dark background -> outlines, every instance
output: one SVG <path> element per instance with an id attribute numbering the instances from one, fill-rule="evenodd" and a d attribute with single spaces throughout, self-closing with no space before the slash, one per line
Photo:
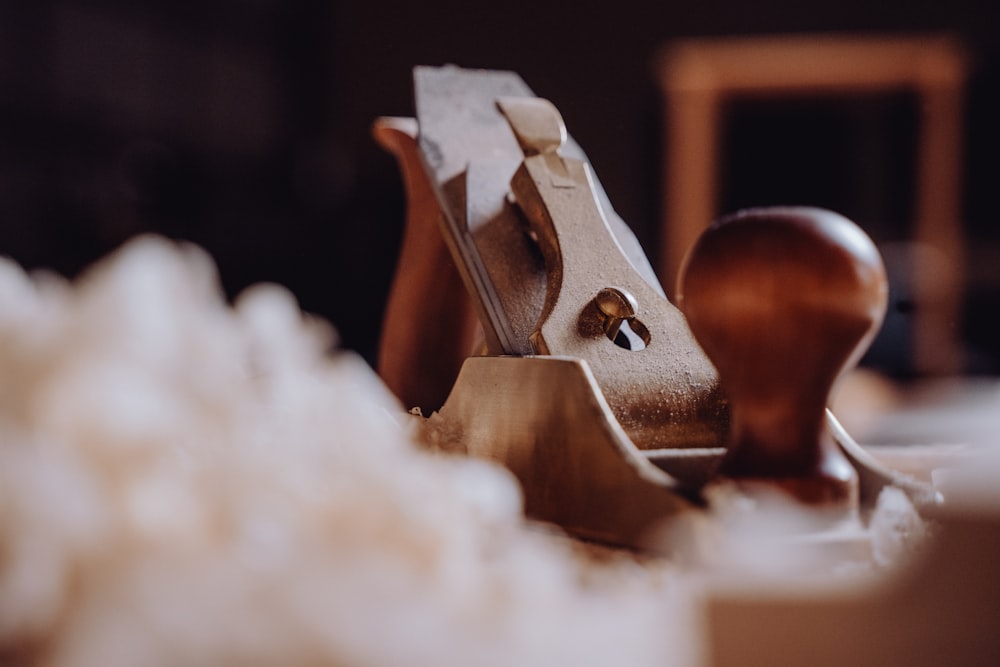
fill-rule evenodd
<path id="1" fill-rule="evenodd" d="M 992 194 L 998 180 L 1000 53 L 1000 4 L 990 0 L 899 0 L 810 3 L 799 0 L 670 2 L 480 3 L 449 1 L 320 2 L 315 0 L 208 0 L 190 5 L 172 0 L 138 3 L 122 0 L 0 3 L 0 250 L 30 268 L 45 266 L 71 276 L 133 235 L 151 231 L 200 243 L 215 257 L 228 294 L 265 279 L 289 286 L 305 308 L 334 322 L 344 343 L 373 362 L 384 301 L 399 244 L 404 203 L 396 166 L 370 139 L 370 124 L 377 115 L 412 115 L 411 67 L 421 63 L 517 70 L 536 92 L 556 102 L 575 138 L 584 146 L 620 214 L 631 224 L 656 263 L 662 141 L 661 108 L 652 67 L 657 48 L 678 37 L 804 32 L 953 33 L 966 44 L 974 63 L 967 104 L 964 222 L 971 248 L 963 335 L 970 372 L 1000 372 L 1000 232 Z M 875 226 L 882 242 L 905 236 L 912 195 L 913 102 L 903 96 L 775 107 L 758 104 L 739 105 L 728 115 L 726 141 L 733 151 L 723 173 L 723 210 L 754 204 L 802 203 L 829 206 Z M 877 174 L 861 167 L 874 161 L 884 167 Z"/>

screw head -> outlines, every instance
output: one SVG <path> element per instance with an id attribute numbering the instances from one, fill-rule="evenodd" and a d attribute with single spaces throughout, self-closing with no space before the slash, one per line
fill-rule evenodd
<path id="1" fill-rule="evenodd" d="M 607 317 L 618 321 L 630 319 L 635 317 L 638 309 L 638 303 L 634 296 L 627 291 L 616 288 L 610 287 L 601 290 L 595 297 L 594 301 L 600 312 Z"/>

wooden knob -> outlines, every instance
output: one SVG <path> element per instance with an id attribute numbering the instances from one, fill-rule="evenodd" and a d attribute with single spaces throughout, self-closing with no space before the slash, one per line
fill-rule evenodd
<path id="1" fill-rule="evenodd" d="M 688 253 L 679 276 L 678 301 L 696 338 L 718 370 L 720 382 L 731 403 L 730 444 L 719 470 L 722 476 L 743 480 L 766 480 L 808 503 L 856 503 L 856 474 L 827 431 L 825 410 L 837 378 L 860 359 L 881 323 L 886 308 L 888 289 L 884 266 L 872 241 L 856 224 L 833 212 L 812 208 L 766 208 L 738 212 L 712 225 Z"/>

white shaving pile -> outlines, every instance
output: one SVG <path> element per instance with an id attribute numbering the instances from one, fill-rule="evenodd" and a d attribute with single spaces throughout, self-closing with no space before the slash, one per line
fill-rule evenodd
<path id="1" fill-rule="evenodd" d="M 666 573 L 621 559 L 597 565 L 580 561 L 566 544 L 524 528 L 517 487 L 508 473 L 481 462 L 430 455 L 414 447 L 401 424 L 406 417 L 363 363 L 349 354 L 329 354 L 333 331 L 302 316 L 291 295 L 276 286 L 251 288 L 229 309 L 220 293 L 212 262 L 198 249 L 147 237 L 133 242 L 72 286 L 51 276 L 28 277 L 12 262 L 0 262 L 0 663 L 9 664 L 79 665 L 496 665 L 690 665 L 695 639 L 684 624 Z"/>

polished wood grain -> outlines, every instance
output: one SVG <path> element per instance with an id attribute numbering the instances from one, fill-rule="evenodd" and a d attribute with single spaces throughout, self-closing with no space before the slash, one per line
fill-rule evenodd
<path id="1" fill-rule="evenodd" d="M 399 260 L 385 311 L 379 349 L 378 372 L 382 379 L 407 408 L 418 407 L 427 414 L 443 405 L 463 363 L 482 336 L 470 299 L 439 228 L 440 209 L 431 185 L 420 163 L 416 121 L 409 118 L 380 118 L 373 127 L 373 135 L 380 145 L 396 157 L 403 177 L 407 198 L 407 220 Z"/>
<path id="2" fill-rule="evenodd" d="M 815 208 L 774 208 L 745 211 L 723 219 L 706 231 L 685 259 L 678 286 L 678 301 L 699 343 L 715 365 L 731 406 L 730 444 L 719 470 L 721 476 L 743 480 L 763 480 L 786 490 L 799 499 L 810 503 L 849 502 L 856 497 L 857 474 L 832 439 L 824 414 L 833 388 L 842 373 L 857 362 L 879 327 L 887 304 L 887 281 L 881 259 L 872 241 L 854 223 L 834 213 Z"/>

